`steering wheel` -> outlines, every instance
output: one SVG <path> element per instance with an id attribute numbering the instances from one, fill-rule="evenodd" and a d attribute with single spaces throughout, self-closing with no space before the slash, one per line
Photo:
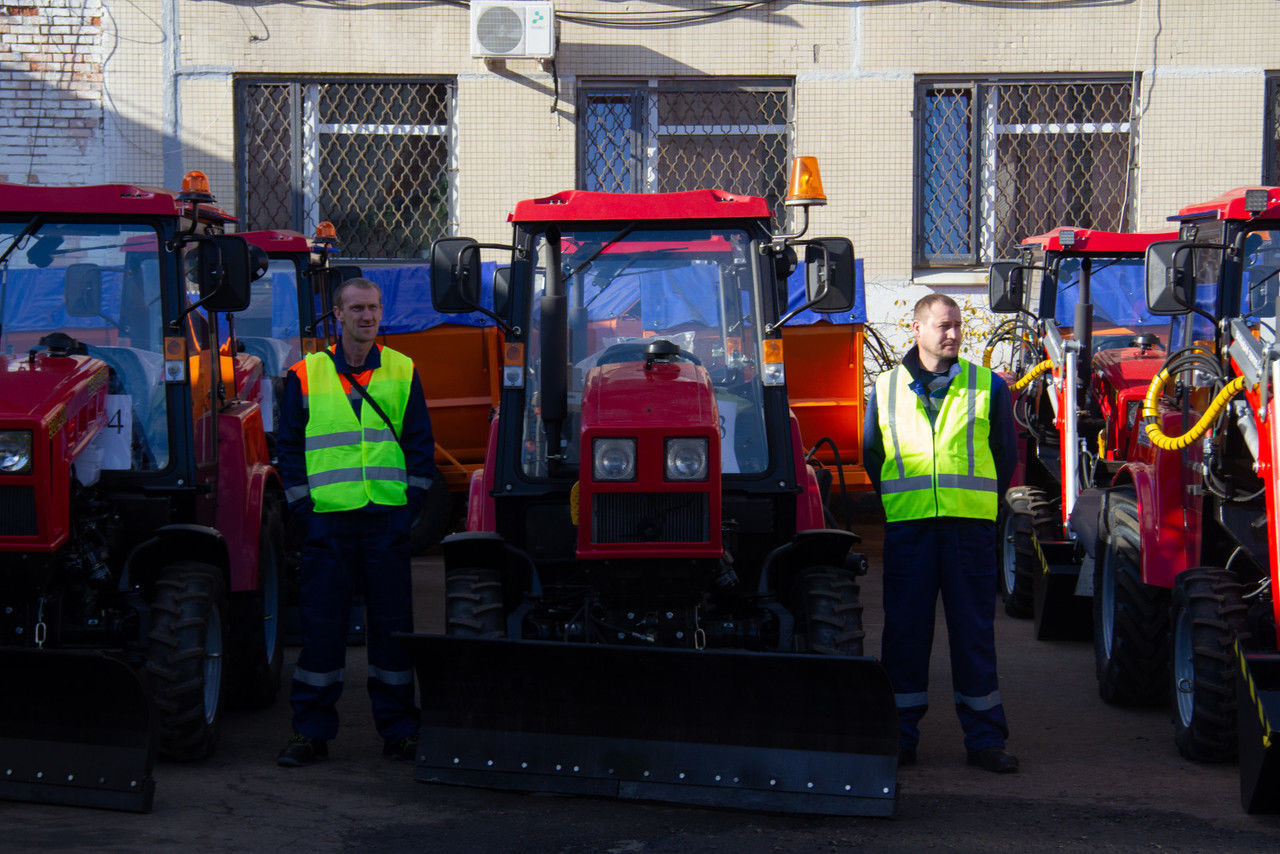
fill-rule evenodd
<path id="1" fill-rule="evenodd" d="M 607 348 L 596 363 L 596 366 L 633 361 L 666 361 L 680 358 L 700 366 L 703 362 L 695 355 L 664 338 L 653 338 L 642 341 L 631 341 L 617 343 Z"/>

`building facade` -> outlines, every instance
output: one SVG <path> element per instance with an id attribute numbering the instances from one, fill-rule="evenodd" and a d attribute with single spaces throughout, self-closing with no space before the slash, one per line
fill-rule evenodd
<path id="1" fill-rule="evenodd" d="M 1097 228 L 1155 230 L 1181 206 L 1241 185 L 1280 183 L 1275 151 L 1280 19 L 1271 0 L 1211 4 L 1196 0 L 1009 0 L 1005 2 L 627 2 L 556 0 L 552 59 L 473 57 L 471 11 L 466 1 L 15 0 L 0 8 L 0 178 L 46 184 L 104 181 L 175 187 L 190 168 L 208 173 L 216 196 L 250 228 L 287 227 L 310 231 L 320 219 L 336 222 L 344 254 L 367 260 L 421 258 L 437 236 L 461 233 L 491 242 L 507 238 L 506 215 L 516 200 L 571 189 L 658 191 L 708 186 L 780 199 L 791 154 L 818 156 L 830 205 L 813 214 L 811 232 L 850 236 L 864 265 L 869 317 L 887 321 L 929 289 L 981 300 L 988 261 L 1007 256 L 1022 237 L 1065 224 Z"/>

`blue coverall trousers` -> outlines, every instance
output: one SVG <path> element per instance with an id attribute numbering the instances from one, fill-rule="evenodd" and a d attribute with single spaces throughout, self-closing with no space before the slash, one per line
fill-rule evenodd
<path id="1" fill-rule="evenodd" d="M 994 523 L 974 519 L 940 518 L 886 524 L 883 597 L 885 620 L 882 642 L 882 662 L 890 677 L 901 724 L 900 746 L 914 752 L 920 739 L 919 724 L 928 707 L 928 678 L 937 600 L 941 593 L 949 637 L 954 698 L 967 750 L 974 751 L 1005 746 L 1008 730 L 998 687 L 994 635 L 994 614 L 997 589 L 996 529 Z"/>
<path id="2" fill-rule="evenodd" d="M 364 592 L 367 615 L 368 690 L 377 731 L 386 740 L 398 740 L 418 733 L 419 715 L 414 696 L 413 673 L 410 656 L 392 633 L 413 631 L 408 509 L 379 507 L 332 513 L 311 513 L 303 553 L 300 618 L 304 642 L 294 672 L 291 690 L 294 731 L 314 739 L 328 740 L 337 735 L 339 721 L 336 704 L 343 688 L 348 622 L 353 594 L 357 588 Z"/>

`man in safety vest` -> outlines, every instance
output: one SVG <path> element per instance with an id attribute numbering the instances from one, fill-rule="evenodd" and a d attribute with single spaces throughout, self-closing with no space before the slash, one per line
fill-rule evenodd
<path id="1" fill-rule="evenodd" d="M 279 467 L 291 510 L 304 516 L 306 537 L 303 553 L 300 612 L 303 643 L 292 679 L 293 736 L 277 758 L 281 766 L 303 766 L 327 757 L 327 742 L 338 734 L 336 704 L 343 687 L 347 629 L 353 591 L 363 590 L 367 612 L 368 688 L 376 727 L 384 742 L 385 757 L 414 760 L 419 722 L 410 657 L 392 633 L 413 631 L 409 530 L 436 472 L 431 424 L 419 375 L 409 357 L 375 343 L 382 317 L 381 290 L 364 277 L 344 281 L 334 294 L 335 314 L 341 326 L 340 344 L 305 357 L 288 371 L 281 406 L 281 422 L 277 437 Z"/>
<path id="2" fill-rule="evenodd" d="M 997 509 L 1016 467 L 1017 451 L 1010 391 L 993 371 L 959 358 L 962 325 L 960 309 L 952 298 L 937 293 L 925 296 L 915 306 L 912 323 L 915 346 L 894 369 L 880 374 L 868 404 L 864 432 L 864 462 L 886 513 L 884 560 L 882 661 L 890 677 L 901 722 L 900 764 L 916 761 L 920 721 L 928 707 L 928 675 L 938 593 L 942 595 L 950 643 L 954 697 L 970 764 L 995 772 L 1017 772 L 1017 759 L 1004 751 L 1008 730 L 998 687 L 994 638 L 994 617 L 997 588 Z"/>

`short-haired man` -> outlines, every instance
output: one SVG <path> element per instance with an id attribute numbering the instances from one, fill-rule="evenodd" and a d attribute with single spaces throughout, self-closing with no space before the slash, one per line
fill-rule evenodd
<path id="1" fill-rule="evenodd" d="M 864 462 L 886 513 L 883 596 L 885 615 L 881 657 L 892 684 L 901 724 L 900 763 L 909 765 L 916 760 L 920 721 L 928 707 L 928 677 L 937 597 L 942 595 L 950 643 L 954 697 L 969 762 L 991 772 L 1017 772 L 1018 760 L 1004 751 L 1008 730 L 997 681 L 994 630 L 997 583 L 996 519 L 1000 498 L 1008 487 L 1016 464 L 1016 439 L 1009 388 L 993 371 L 959 358 L 963 322 L 958 304 L 948 296 L 934 293 L 922 298 L 915 306 L 911 325 L 915 344 L 899 365 L 879 376 L 868 406 L 864 428 Z"/>
<path id="2" fill-rule="evenodd" d="M 383 755 L 397 759 L 414 759 L 419 724 L 410 658 L 392 633 L 413 630 L 409 538 L 411 520 L 416 516 L 436 471 L 431 426 L 420 378 L 410 358 L 376 343 L 382 316 L 381 292 L 373 281 L 358 277 L 344 282 L 334 293 L 335 314 L 342 328 L 339 344 L 309 355 L 290 368 L 286 380 L 277 439 L 279 468 L 291 510 L 303 516 L 306 528 L 301 585 L 301 621 L 303 644 L 292 679 L 293 736 L 277 758 L 281 766 L 303 766 L 327 757 L 327 742 L 338 734 L 336 703 L 343 689 L 347 628 L 353 591 L 363 590 L 367 612 L 368 687 L 375 724 L 384 741 Z"/>

